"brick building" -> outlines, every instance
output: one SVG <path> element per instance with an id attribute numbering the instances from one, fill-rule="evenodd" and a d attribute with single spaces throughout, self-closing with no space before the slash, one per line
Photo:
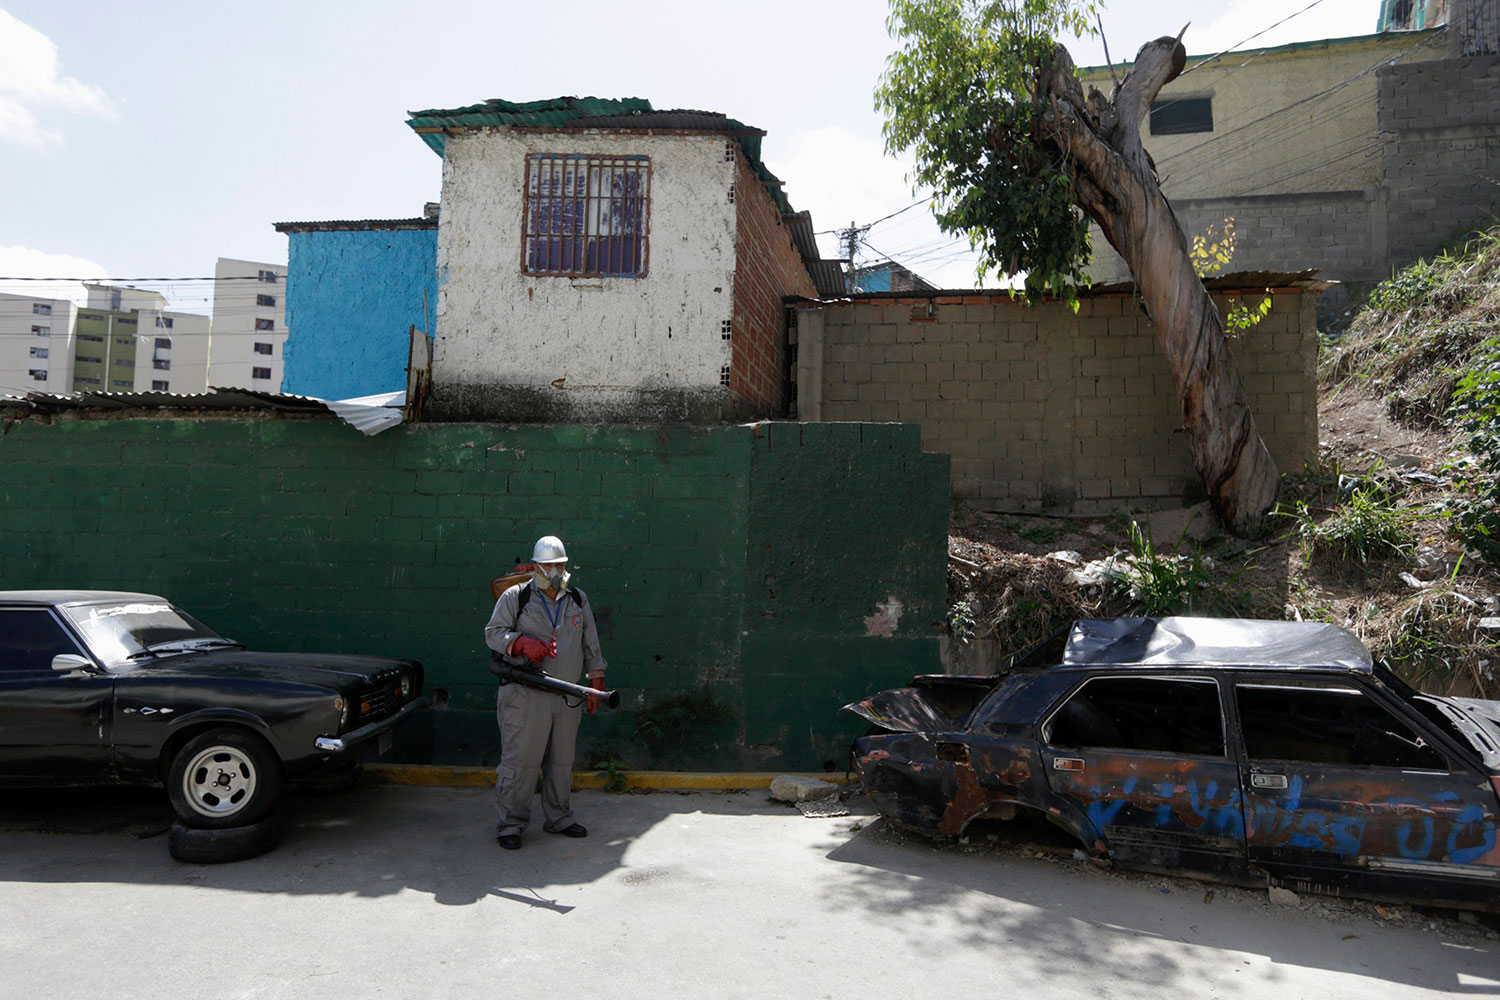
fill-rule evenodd
<path id="1" fill-rule="evenodd" d="M 640 99 L 560 98 L 526 103 L 493 100 L 464 108 L 415 112 L 408 123 L 445 161 L 437 242 L 438 299 L 426 415 L 438 419 L 490 419 L 601 422 L 670 419 L 705 420 L 785 415 L 789 387 L 783 297 L 842 291 L 839 264 L 819 261 L 808 214 L 794 212 L 760 158 L 761 131 L 718 113 L 688 110 L 657 111 Z"/>

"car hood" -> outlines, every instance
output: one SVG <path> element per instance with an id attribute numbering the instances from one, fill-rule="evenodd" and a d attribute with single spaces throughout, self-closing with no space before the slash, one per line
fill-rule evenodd
<path id="1" fill-rule="evenodd" d="M 996 685 L 998 678 L 991 676 L 944 675 L 921 675 L 912 679 L 913 686 L 886 690 L 860 701 L 843 706 L 843 710 L 851 712 L 884 729 L 895 732 L 934 733 L 958 730 L 975 707 Z"/>
<path id="2" fill-rule="evenodd" d="M 412 668 L 414 662 L 390 658 L 354 655 L 258 652 L 240 649 L 222 649 L 169 654 L 131 668 L 129 672 L 135 675 L 168 674 L 178 678 L 189 676 L 229 679 L 313 684 L 334 688 L 345 688 L 374 682 L 380 677 L 402 668 Z"/>
<path id="3" fill-rule="evenodd" d="M 1422 695 L 1447 709 L 1450 717 L 1491 768 L 1500 769 L 1500 701 L 1446 696 Z"/>

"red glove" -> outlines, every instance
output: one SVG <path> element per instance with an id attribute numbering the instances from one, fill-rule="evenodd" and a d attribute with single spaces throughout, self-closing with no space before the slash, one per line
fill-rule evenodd
<path id="1" fill-rule="evenodd" d="M 605 690 L 604 677 L 601 675 L 590 678 L 589 685 L 592 689 L 602 692 Z M 597 697 L 589 696 L 586 700 L 587 703 L 586 710 L 588 714 L 594 714 L 600 701 Z"/>
<path id="2" fill-rule="evenodd" d="M 538 663 L 543 659 L 553 654 L 548 644 L 528 636 L 522 636 L 514 640 L 511 649 L 512 654 L 526 657 L 533 664 Z"/>

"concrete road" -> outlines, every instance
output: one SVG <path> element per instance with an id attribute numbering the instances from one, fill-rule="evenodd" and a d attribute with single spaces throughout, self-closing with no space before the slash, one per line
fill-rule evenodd
<path id="1" fill-rule="evenodd" d="M 165 803 L 152 793 L 5 794 L 0 802 L 0 995 L 6 998 L 258 998 L 601 997 L 661 1000 L 706 997 L 1070 997 L 1393 998 L 1500 994 L 1500 944 L 1486 928 L 1413 916 L 1381 927 L 1369 905 L 1278 908 L 1254 893 L 1194 882 L 1114 873 L 1009 849 L 937 847 L 896 837 L 868 816 L 811 820 L 757 792 L 629 795 L 577 792 L 575 806 L 592 835 L 578 841 L 531 832 L 521 852 L 501 852 L 492 841 L 489 796 L 482 790 L 377 786 L 330 798 L 295 796 L 288 802 L 286 843 L 266 857 L 224 866 L 181 866 L 167 855 Z"/>

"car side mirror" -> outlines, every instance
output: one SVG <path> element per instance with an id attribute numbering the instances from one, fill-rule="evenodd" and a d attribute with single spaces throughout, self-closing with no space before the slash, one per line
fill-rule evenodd
<path id="1" fill-rule="evenodd" d="M 51 668 L 54 672 L 65 673 L 93 668 L 93 662 L 88 658 L 78 654 L 58 654 L 51 660 Z"/>

